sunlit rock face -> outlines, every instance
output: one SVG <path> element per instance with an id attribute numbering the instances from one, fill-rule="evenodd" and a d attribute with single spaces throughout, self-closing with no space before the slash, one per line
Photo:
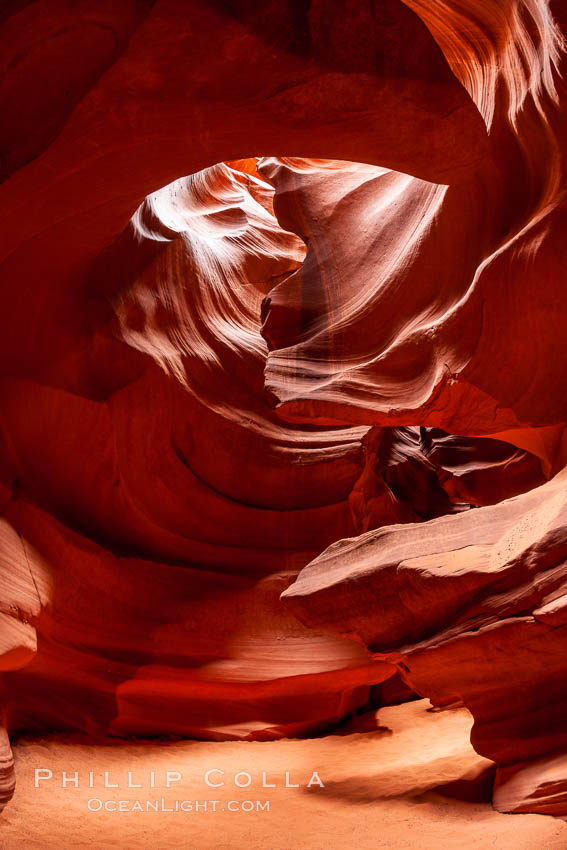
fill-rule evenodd
<path id="1" fill-rule="evenodd" d="M 333 0 L 306 5 L 179 2 L 37 2 L 9 4 L 0 17 L 5 73 L 0 96 L 10 129 L 3 141 L 1 284 L 0 579 L 0 669 L 2 673 L 0 796 L 8 800 L 15 782 L 7 731 L 80 730 L 95 734 L 261 739 L 325 732 L 365 705 L 393 675 L 440 706 L 463 701 L 475 718 L 473 745 L 498 765 L 494 802 L 502 810 L 566 814 L 563 752 L 567 746 L 565 691 L 565 432 L 564 161 L 564 10 L 543 0 L 389 1 L 338 10 Z"/>
<path id="2" fill-rule="evenodd" d="M 97 400 L 30 381 L 10 381 L 5 390 L 6 421 L 19 490 L 5 507 L 10 523 L 38 546 L 53 572 L 51 597 L 38 618 L 39 650 L 23 673 L 9 676 L 10 724 L 28 729 L 74 728 L 123 734 L 180 734 L 206 738 L 267 737 L 324 729 L 367 700 L 368 688 L 396 672 L 391 665 L 375 665 L 364 648 L 340 637 L 308 630 L 279 604 L 279 596 L 304 564 L 339 536 L 356 533 L 348 497 L 362 470 L 364 427 L 318 428 L 281 422 L 263 388 L 263 374 L 268 349 L 260 332 L 263 295 L 302 264 L 306 246 L 279 226 L 272 210 L 273 189 L 257 177 L 254 160 L 232 167 L 223 163 L 168 186 L 146 198 L 124 231 L 90 267 L 86 279 L 113 291 L 108 301 L 108 329 L 98 341 L 101 357 L 92 360 L 96 385 L 107 380 L 116 385 Z M 30 406 L 43 412 L 25 421 Z M 120 354 L 113 363 L 112 347 L 119 346 Z"/>
<path id="3" fill-rule="evenodd" d="M 563 339 L 566 310 L 558 280 L 558 258 L 564 255 L 564 123 L 561 105 L 565 90 L 559 76 L 564 63 L 563 36 L 545 0 L 503 4 L 496 2 L 412 2 L 407 2 L 427 23 L 455 73 L 483 115 L 488 133 L 488 154 L 458 180 L 429 182 L 412 175 L 348 165 L 321 176 L 307 164 L 292 160 L 267 162 L 260 170 L 276 184 L 276 209 L 285 226 L 305 237 L 309 248 L 302 270 L 271 292 L 265 311 L 264 333 L 271 346 L 265 383 L 281 404 L 281 414 L 296 419 L 432 425 L 453 433 L 480 435 L 564 421 L 567 413 L 560 387 L 567 363 Z"/>

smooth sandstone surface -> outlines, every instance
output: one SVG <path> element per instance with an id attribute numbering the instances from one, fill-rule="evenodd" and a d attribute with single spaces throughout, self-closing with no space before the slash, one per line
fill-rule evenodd
<path id="1" fill-rule="evenodd" d="M 473 715 L 472 746 L 497 765 L 494 805 L 501 810 L 567 815 L 565 645 L 567 583 L 565 267 L 565 7 L 551 0 L 388 0 L 379 4 L 293 3 L 190 2 L 13 0 L 0 13 L 2 140 L 0 280 L 0 541 L 1 801 L 8 800 L 15 784 L 8 732 L 44 734 L 57 730 L 116 737 L 169 735 L 236 743 L 325 734 L 371 710 L 380 685 L 396 675 L 439 707 L 463 702 Z"/>

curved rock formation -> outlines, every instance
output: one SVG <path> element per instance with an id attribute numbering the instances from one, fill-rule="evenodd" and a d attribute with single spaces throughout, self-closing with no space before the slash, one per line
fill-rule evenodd
<path id="1" fill-rule="evenodd" d="M 50 601 L 50 581 L 48 568 L 39 555 L 8 521 L 0 519 L 0 692 L 2 696 L 0 720 L 0 810 L 12 796 L 15 786 L 14 764 L 6 727 L 6 708 L 10 700 L 9 687 L 7 694 L 4 682 L 6 675 L 29 664 L 36 655 L 37 647 L 36 630 L 31 622 Z"/>
<path id="2" fill-rule="evenodd" d="M 369 647 L 377 659 L 396 664 L 409 685 L 440 704 L 462 701 L 475 717 L 471 740 L 477 751 L 500 765 L 515 765 L 511 785 L 509 768 L 498 774 L 497 804 L 502 810 L 562 812 L 566 781 L 555 768 L 554 786 L 546 785 L 547 796 L 530 788 L 527 801 L 516 796 L 522 780 L 517 767 L 545 755 L 557 767 L 558 753 L 567 744 L 564 668 L 566 645 L 564 606 L 566 589 L 565 472 L 546 484 L 524 495 L 494 506 L 429 521 L 425 532 L 422 525 L 393 526 L 334 544 L 300 573 L 298 581 L 282 594 L 292 611 L 313 627 L 338 631 Z M 525 766 L 526 787 L 536 774 L 535 767 Z M 539 775 L 545 777 L 546 761 Z"/>
<path id="3" fill-rule="evenodd" d="M 537 486 L 545 481 L 545 462 L 534 454 L 502 441 L 489 438 L 465 438 L 448 435 L 438 429 L 408 427 L 372 429 L 363 440 L 366 452 L 365 466 L 349 497 L 358 532 L 394 523 L 426 521 L 435 517 L 496 503 L 506 498 Z"/>
<path id="4" fill-rule="evenodd" d="M 436 187 L 399 175 L 378 175 L 373 192 L 360 183 L 358 212 L 373 234 L 354 227 L 355 204 L 338 205 L 350 178 L 342 174 L 325 184 L 291 164 L 270 166 L 288 228 L 304 235 L 306 220 L 313 234 L 305 264 L 270 296 L 264 331 L 272 346 L 266 381 L 281 403 L 281 414 L 297 420 L 377 422 L 380 426 L 416 421 L 462 434 L 499 436 L 540 456 L 549 474 L 564 467 L 564 345 L 565 309 L 559 281 L 564 225 L 562 84 L 558 73 L 564 65 L 563 35 L 546 2 L 510 3 L 505 13 L 500 4 L 428 3 L 410 3 L 431 29 L 452 68 L 470 92 L 488 124 L 491 159 L 456 186 Z M 354 637 L 381 659 L 396 663 L 410 687 L 442 704 L 463 700 L 475 717 L 472 740 L 478 751 L 499 763 L 494 804 L 502 810 L 564 814 L 566 778 L 560 753 L 567 730 L 562 700 L 565 673 L 561 605 L 565 593 L 563 508 L 565 480 L 563 472 L 545 486 L 511 501 L 419 525 L 395 526 L 333 545 L 302 572 L 297 582 L 282 597 L 303 622 Z M 351 498 L 362 505 L 362 531 L 374 505 L 395 494 L 382 473 L 382 483 L 371 473 Z M 438 478 L 419 488 L 418 519 L 438 511 Z M 493 480 L 488 489 L 496 502 L 505 495 Z M 395 484 L 408 475 L 395 457 Z M 303 291 L 319 293 L 318 300 L 304 299 Z M 390 522 L 408 521 L 392 512 Z M 357 266 L 355 256 L 369 258 Z"/>
<path id="5" fill-rule="evenodd" d="M 260 180 L 249 162 L 247 173 L 222 164 L 173 184 L 147 198 L 123 233 L 89 269 L 88 281 L 113 290 L 107 335 L 100 331 L 90 378 L 103 398 L 92 400 L 30 381 L 12 381 L 3 388 L 7 438 L 19 492 L 6 507 L 7 519 L 24 527 L 44 554 L 53 574 L 53 597 L 37 621 L 41 651 L 24 673 L 10 676 L 10 723 L 23 728 L 75 728 L 127 734 L 173 733 L 202 737 L 274 736 L 323 728 L 366 701 L 369 686 L 395 673 L 391 665 L 373 665 L 363 649 L 339 638 L 310 632 L 281 608 L 277 599 L 299 568 L 339 534 L 354 532 L 348 497 L 361 468 L 363 427 L 322 429 L 287 425 L 278 419 L 262 389 L 267 349 L 260 333 L 260 305 L 265 292 L 301 263 L 305 246 L 278 226 L 271 209 L 272 189 Z M 117 344 L 111 334 L 123 341 L 112 372 L 106 372 Z M 65 438 L 64 455 L 45 450 Z M 40 415 L 25 423 L 24 410 L 32 408 Z"/>
<path id="6" fill-rule="evenodd" d="M 9 796 L 13 780 L 6 730 L 78 729 L 92 733 L 259 739 L 324 731 L 359 709 L 394 675 L 441 707 L 462 700 L 474 715 L 473 746 L 498 764 L 494 805 L 503 810 L 565 813 L 564 659 L 566 402 L 565 303 L 562 282 L 565 236 L 565 10 L 547 0 L 385 0 L 379 4 L 293 3 L 179 2 L 35 0 L 9 3 L 0 14 L 3 72 L 0 101 L 9 128 L 2 140 L 1 361 L 0 569 L 3 690 L 0 795 Z"/>

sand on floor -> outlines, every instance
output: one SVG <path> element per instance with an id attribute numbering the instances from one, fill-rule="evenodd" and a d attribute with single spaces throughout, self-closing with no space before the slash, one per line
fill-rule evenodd
<path id="1" fill-rule="evenodd" d="M 464 708 L 431 713 L 427 699 L 379 710 L 379 731 L 310 739 L 263 742 L 130 741 L 95 741 L 80 735 L 57 735 L 39 739 L 22 738 L 14 745 L 18 782 L 15 796 L 0 818 L 0 846 L 6 850 L 39 850 L 89 848 L 232 850 L 239 847 L 248 850 L 403 850 L 543 850 L 567 849 L 567 823 L 540 815 L 505 815 L 495 812 L 489 804 L 469 803 L 447 798 L 432 790 L 438 785 L 458 778 L 483 763 L 469 743 L 471 716 Z"/>

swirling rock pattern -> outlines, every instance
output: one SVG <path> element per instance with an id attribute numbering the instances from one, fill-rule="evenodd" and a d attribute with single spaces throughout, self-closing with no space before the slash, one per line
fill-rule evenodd
<path id="1" fill-rule="evenodd" d="M 280 228 L 271 209 L 273 190 L 255 175 L 220 164 L 149 195 L 118 239 L 91 266 L 88 279 L 113 285 L 111 326 L 123 349 L 110 378 L 116 386 L 103 400 L 92 400 L 30 381 L 11 383 L 5 390 L 6 423 L 20 492 L 5 509 L 9 520 L 29 529 L 53 570 L 53 597 L 37 621 L 42 650 L 22 675 L 10 676 L 11 724 L 28 728 L 68 727 L 128 734 L 184 734 L 199 737 L 266 737 L 324 728 L 366 700 L 369 686 L 395 673 L 391 665 L 374 665 L 363 648 L 337 637 L 308 631 L 278 604 L 279 595 L 301 567 L 338 534 L 354 533 L 348 497 L 361 468 L 363 427 L 317 429 L 280 422 L 262 389 L 267 347 L 260 333 L 260 308 L 263 294 L 302 263 L 304 243 Z M 64 472 L 59 454 L 45 451 L 65 430 Z M 30 404 L 43 413 L 23 426 L 23 412 Z"/>
<path id="2" fill-rule="evenodd" d="M 400 672 L 407 686 L 440 705 L 462 700 L 474 714 L 473 744 L 498 765 L 494 802 L 501 810 L 566 812 L 564 672 L 566 396 L 565 303 L 561 282 L 565 246 L 564 143 L 565 11 L 546 0 L 406 0 L 338 5 L 332 0 L 303 4 L 121 0 L 113 2 L 9 2 L 0 14 L 3 71 L 0 99 L 9 129 L 2 140 L 1 361 L 0 498 L 0 652 L 2 679 L 0 797 L 8 800 L 14 781 L 7 730 L 76 729 L 114 735 L 174 734 L 205 738 L 264 738 L 321 732 L 364 706 L 376 687 Z"/>
<path id="3" fill-rule="evenodd" d="M 296 420 L 373 422 L 377 425 L 419 423 L 459 434 L 497 436 L 537 455 L 554 480 L 530 493 L 488 508 L 418 524 L 372 531 L 372 509 L 390 505 L 389 522 L 407 521 L 408 516 L 391 509 L 398 489 L 408 476 L 397 446 L 380 477 L 368 472 L 350 497 L 359 513 L 361 537 L 336 543 L 306 568 L 282 598 L 304 622 L 350 636 L 372 649 L 376 658 L 397 664 L 408 685 L 442 705 L 462 700 L 475 716 L 472 738 L 475 748 L 498 764 L 494 801 L 499 810 L 566 814 L 565 734 L 564 553 L 564 398 L 565 352 L 561 342 L 566 319 L 558 268 L 563 252 L 565 220 L 564 171 L 564 10 L 544 2 L 490 3 L 444 2 L 429 4 L 411 1 L 407 4 L 423 18 L 482 114 L 489 132 L 490 156 L 457 185 L 433 186 L 402 175 L 377 174 L 372 193 L 366 181 L 358 186 L 360 219 L 371 227 L 355 227 L 355 204 L 339 204 L 348 184 L 346 173 L 324 184 L 295 162 L 269 164 L 289 230 L 312 234 L 304 267 L 270 294 L 264 329 L 272 347 L 265 376 L 284 416 Z M 419 520 L 439 511 L 438 482 L 446 492 L 451 476 L 425 476 L 422 463 L 419 496 L 409 507 Z M 493 479 L 487 488 L 496 503 L 506 496 Z"/>

